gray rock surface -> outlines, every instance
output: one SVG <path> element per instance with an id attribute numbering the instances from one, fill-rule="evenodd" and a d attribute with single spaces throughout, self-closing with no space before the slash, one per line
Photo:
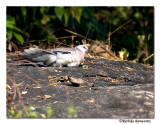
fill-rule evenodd
<path id="1" fill-rule="evenodd" d="M 72 103 L 75 111 L 72 118 L 117 118 L 115 119 L 124 118 L 154 118 L 154 69 L 147 66 L 126 61 L 113 61 L 104 59 L 100 59 L 86 58 L 86 64 L 79 67 L 65 67 L 61 68 L 45 67 L 40 68 L 36 67 L 31 64 L 25 65 L 13 65 L 13 62 L 8 63 L 8 70 L 7 74 L 11 76 L 15 74 L 25 74 L 29 76 L 38 82 L 42 87 L 40 89 L 35 86 L 32 80 L 22 76 L 15 76 L 15 81 L 18 85 L 18 83 L 24 84 L 19 86 L 20 91 L 27 91 L 27 93 L 23 95 L 23 101 L 25 106 L 31 105 L 35 107 L 37 112 L 42 113 L 44 112 L 42 108 L 51 105 L 54 112 L 54 118 L 68 118 L 68 109 Z M 89 83 L 93 83 L 95 85 L 92 87 L 83 87 L 75 86 L 71 84 L 66 80 L 57 80 L 62 76 L 69 76 L 82 79 Z M 18 103 L 18 95 L 16 99 L 12 101 L 13 106 L 17 106 L 17 109 L 21 109 L 21 104 Z M 38 98 L 37 99 L 37 95 L 43 97 L 43 95 L 49 95 L 52 97 L 44 99 Z M 10 92 L 14 92 L 14 88 L 12 88 Z M 12 85 L 11 84 L 8 80 L 8 84 Z M 57 85 L 50 85 L 55 83 Z M 13 70 L 14 67 L 17 71 Z M 53 78 L 49 79 L 49 76 Z M 24 118 L 26 117 L 24 114 Z"/>

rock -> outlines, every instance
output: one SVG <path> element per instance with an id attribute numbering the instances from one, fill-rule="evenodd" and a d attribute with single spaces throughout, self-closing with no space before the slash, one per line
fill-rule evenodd
<path id="1" fill-rule="evenodd" d="M 86 62 L 85 64 L 89 68 L 83 68 L 82 66 L 76 67 L 67 67 L 59 68 L 47 67 L 47 69 L 43 70 L 32 65 L 23 66 L 11 65 L 12 61 L 7 63 L 7 74 L 11 76 L 20 72 L 29 76 L 35 80 L 39 82 L 42 87 L 41 89 L 35 89 L 33 86 L 33 81 L 25 77 L 21 76 L 14 76 L 15 81 L 17 84 L 23 81 L 23 85 L 17 87 L 22 91 L 27 90 L 27 94 L 23 96 L 24 100 L 23 101 L 25 106 L 29 105 L 36 106 L 36 111 L 39 113 L 43 113 L 43 107 L 47 107 L 51 104 L 54 111 L 54 118 L 68 118 L 68 109 L 73 102 L 73 107 L 76 111 L 72 118 L 117 118 L 115 119 L 124 118 L 141 118 L 154 119 L 154 68 L 139 64 L 126 61 L 115 61 L 104 59 L 100 59 L 86 58 Z M 16 107 L 17 110 L 22 110 L 23 106 L 20 105 L 17 100 L 13 100 L 11 105 Z M 51 79 L 53 76 L 59 78 L 53 78 L 53 82 L 59 80 L 61 81 L 54 86 L 49 85 L 51 82 L 48 81 L 48 75 Z M 52 96 L 47 99 L 38 99 L 35 97 L 46 95 L 46 94 Z M 78 88 L 72 85 L 67 85 L 68 76 L 71 84 L 78 84 Z M 88 88 L 88 84 L 92 84 L 91 83 L 95 84 L 93 88 Z M 9 91 L 14 93 L 14 87 Z M 29 90 L 24 88 L 29 85 Z M 9 83 L 11 86 L 11 82 L 6 82 Z M 84 84 L 87 87 L 83 87 Z M 93 102 L 87 102 L 89 101 L 95 101 Z M 7 111 L 7 116 L 9 113 Z"/>

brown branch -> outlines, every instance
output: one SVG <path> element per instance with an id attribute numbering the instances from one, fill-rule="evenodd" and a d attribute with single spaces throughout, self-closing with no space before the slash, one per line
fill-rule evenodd
<path id="1" fill-rule="evenodd" d="M 17 76 L 23 76 L 33 81 L 36 85 L 41 87 L 41 85 L 36 81 L 34 79 L 29 76 L 21 72 L 21 74 L 18 73 L 18 74 L 12 74 Z M 14 68 L 13 67 L 9 68 L 10 70 L 14 70 L 15 71 L 18 72 L 18 70 Z M 8 69 L 8 68 L 7 68 Z"/>
<path id="2" fill-rule="evenodd" d="M 154 53 L 152 54 L 148 57 L 145 59 L 144 58 L 144 63 L 149 59 L 154 56 Z"/>
<path id="3" fill-rule="evenodd" d="M 64 29 L 65 31 L 75 35 L 82 38 L 87 40 L 90 41 L 95 41 L 89 38 L 86 38 L 86 37 L 74 32 L 67 29 Z"/>
<path id="4" fill-rule="evenodd" d="M 117 60 L 121 60 L 109 50 L 108 50 L 103 46 L 100 47 L 104 50 L 106 50 L 103 52 L 107 52 L 109 54 L 113 57 L 117 59 Z"/>
<path id="5" fill-rule="evenodd" d="M 40 88 L 43 87 L 37 81 L 30 77 L 31 77 L 21 72 L 21 74 L 12 74 L 16 76 L 22 76 L 28 78 L 30 80 L 33 81 L 37 86 L 40 87 L 39 89 L 42 95 L 44 96 L 44 94 L 43 91 Z M 16 87 L 14 88 L 15 92 L 17 91 L 17 92 L 20 92 L 19 89 L 16 89 Z M 11 69 L 18 72 L 18 70 L 12 67 Z M 9 76 L 9 80 L 12 81 L 10 80 L 10 76 Z M 8 78 L 8 75 L 7 78 Z M 14 83 L 13 84 L 14 85 Z M 8 69 L 8 68 L 7 68 Z M 16 84 L 16 83 L 15 84 Z M 17 90 L 18 90 L 18 91 Z"/>
<path id="6" fill-rule="evenodd" d="M 55 39 L 64 39 L 76 37 L 78 36 L 65 36 L 63 37 L 59 37 Z"/>
<path id="7" fill-rule="evenodd" d="M 16 93 L 18 93 L 19 99 L 22 99 L 22 97 L 18 87 L 17 86 L 16 82 L 10 77 L 12 76 L 7 75 L 7 79 L 13 84 L 14 88 L 14 94 L 13 99 L 17 98 L 16 97 Z"/>
<path id="8" fill-rule="evenodd" d="M 9 44 L 13 47 L 15 51 L 18 51 L 18 47 L 11 41 L 7 38 L 7 42 L 9 42 Z"/>
<path id="9" fill-rule="evenodd" d="M 18 61 L 14 61 L 13 63 L 20 62 L 28 62 L 28 63 L 33 65 L 38 68 L 41 69 L 37 64 L 31 61 L 27 60 L 16 60 Z M 23 64 L 25 63 L 20 63 Z"/>
<path id="10" fill-rule="evenodd" d="M 107 41 L 109 40 L 109 43 L 108 43 L 110 47 L 111 41 L 110 40 L 110 36 L 120 29 L 121 28 L 132 21 L 132 19 L 131 19 L 116 29 L 112 32 L 109 32 L 108 36 Z"/>
<path id="11" fill-rule="evenodd" d="M 66 100 L 67 105 L 68 103 L 68 109 L 70 105 L 70 100 L 69 89 L 67 85 L 65 87 Z M 68 112 L 69 112 L 69 111 L 68 110 Z"/>
<path id="12" fill-rule="evenodd" d="M 27 78 L 34 82 L 37 86 L 41 87 L 41 85 L 35 80 L 29 76 L 25 74 L 21 73 L 23 74 L 13 74 L 17 76 L 22 76 Z"/>
<path id="13" fill-rule="evenodd" d="M 112 35 L 113 34 L 125 25 L 131 22 L 133 20 L 131 19 L 125 23 L 113 31 L 114 32 L 109 33 L 109 35 Z"/>
<path id="14" fill-rule="evenodd" d="M 25 74 L 16 74 L 16 76 L 23 76 L 29 79 L 35 83 L 38 87 L 41 87 L 37 89 L 39 89 L 42 95 L 44 96 L 44 93 L 43 92 L 40 88 L 41 88 L 43 87 L 35 80 L 29 76 Z"/>
<path id="15" fill-rule="evenodd" d="M 39 42 L 44 42 L 48 40 L 31 40 L 29 41 L 25 41 L 25 43 L 37 42 L 41 41 Z"/>

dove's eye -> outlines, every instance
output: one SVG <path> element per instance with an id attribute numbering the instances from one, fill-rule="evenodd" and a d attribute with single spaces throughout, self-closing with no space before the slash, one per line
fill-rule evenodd
<path id="1" fill-rule="evenodd" d="M 84 49 L 87 49 L 85 48 L 87 47 L 83 46 Z"/>

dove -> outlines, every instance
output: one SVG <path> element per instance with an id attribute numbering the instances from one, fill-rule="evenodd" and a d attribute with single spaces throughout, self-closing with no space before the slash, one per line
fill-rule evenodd
<path id="1" fill-rule="evenodd" d="M 44 65 L 51 66 L 55 66 L 53 67 L 60 66 L 58 67 L 67 66 L 71 67 L 74 66 L 78 66 L 83 62 L 85 55 L 85 54 L 88 50 L 88 47 L 85 45 L 79 45 L 74 48 L 75 49 L 68 48 L 68 50 L 63 48 L 54 49 L 50 50 L 42 50 L 33 48 L 25 49 L 24 52 L 20 53 L 19 55 L 26 59 L 27 59 L 34 62 L 43 62 Z"/>

